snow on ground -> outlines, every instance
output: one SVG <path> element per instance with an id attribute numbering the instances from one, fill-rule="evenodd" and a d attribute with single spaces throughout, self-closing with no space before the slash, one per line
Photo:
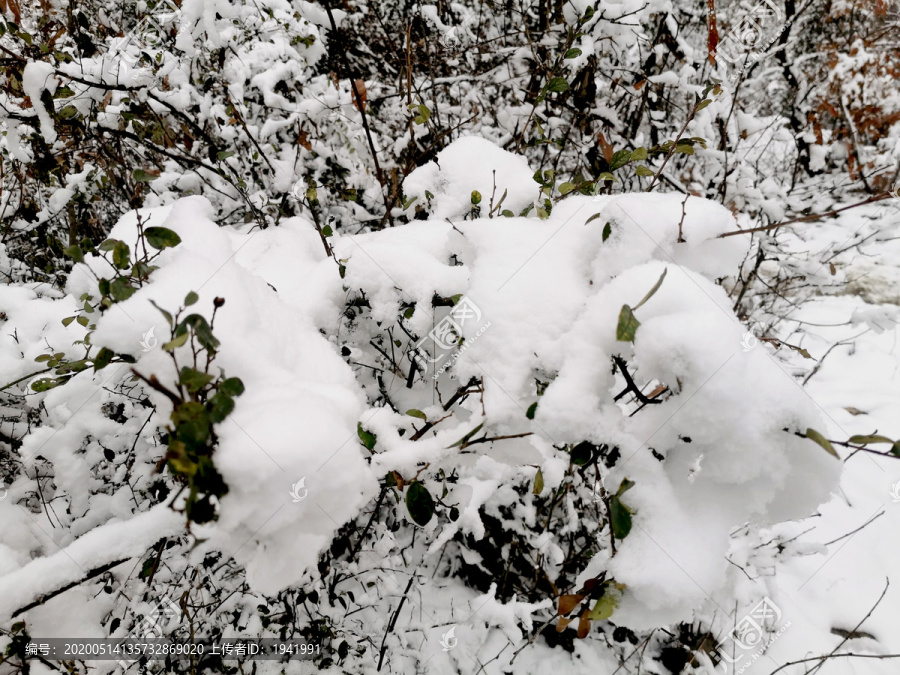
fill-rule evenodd
<path id="1" fill-rule="evenodd" d="M 791 623 L 766 654 L 745 673 L 770 673 L 784 663 L 829 653 L 845 639 L 834 631 L 853 631 L 877 602 L 889 578 L 893 581 L 875 612 L 856 630 L 873 638 L 853 637 L 839 651 L 871 655 L 900 653 L 900 641 L 896 629 L 900 622 L 900 588 L 896 582 L 900 568 L 900 459 L 879 457 L 837 448 L 845 462 L 840 491 L 811 518 L 775 528 L 766 537 L 780 531 L 802 548 L 806 555 L 790 559 L 775 570 L 757 571 L 768 575 L 772 597 L 783 613 L 782 621 Z M 855 238 L 863 240 L 870 231 L 875 235 L 862 249 L 863 256 L 850 249 L 835 259 L 839 273 L 850 279 L 849 294 L 814 298 L 795 310 L 778 338 L 805 347 L 819 363 L 812 365 L 797 355 L 790 359 L 808 381 L 803 389 L 827 417 L 827 437 L 842 441 L 855 434 L 877 434 L 900 439 L 900 328 L 896 322 L 898 289 L 895 279 L 900 265 L 900 242 L 897 238 L 900 208 L 892 206 L 848 212 L 838 220 L 805 226 L 800 234 L 811 242 L 814 250 L 832 243 L 844 248 Z M 828 661 L 818 672 L 824 675 L 885 675 L 897 673 L 896 661 L 871 658 L 841 658 Z M 879 316 L 872 326 L 852 323 L 854 317 Z M 786 672 L 799 673 L 816 664 L 814 660 Z M 883 450 L 889 446 L 871 446 Z"/>

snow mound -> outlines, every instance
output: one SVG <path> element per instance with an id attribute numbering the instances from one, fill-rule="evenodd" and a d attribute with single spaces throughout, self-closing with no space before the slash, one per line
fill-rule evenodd
<path id="1" fill-rule="evenodd" d="M 488 211 L 492 194 L 495 207 L 506 192 L 502 207 L 518 214 L 525 206 L 538 197 L 538 186 L 532 179 L 533 172 L 524 158 L 502 150 L 484 138 L 473 136 L 459 138 L 440 152 L 436 159 L 416 169 L 405 178 L 403 186 L 407 200 L 417 196 L 417 205 L 426 205 L 429 201 L 426 191 L 431 192 L 431 217 L 436 220 L 462 217 L 472 208 L 471 197 L 473 191 L 478 191 L 482 197 L 481 207 Z"/>

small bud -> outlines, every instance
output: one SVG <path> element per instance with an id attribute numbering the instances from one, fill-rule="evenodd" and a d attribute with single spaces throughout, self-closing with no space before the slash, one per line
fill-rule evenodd
<path id="1" fill-rule="evenodd" d="M 222 307 L 225 303 L 225 299 L 220 297 L 216 297 L 213 302 L 215 308 L 218 308 Z"/>

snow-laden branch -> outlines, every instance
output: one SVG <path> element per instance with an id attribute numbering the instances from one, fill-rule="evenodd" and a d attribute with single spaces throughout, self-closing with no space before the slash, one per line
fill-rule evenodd
<path id="1" fill-rule="evenodd" d="M 4 620 L 34 605 L 34 601 L 41 598 L 48 599 L 61 589 L 70 588 L 111 566 L 141 555 L 162 537 L 169 536 L 183 528 L 183 516 L 173 511 L 165 504 L 161 504 L 127 521 L 110 522 L 87 533 L 68 546 L 49 556 L 38 558 L 0 579 L 0 620 Z"/>

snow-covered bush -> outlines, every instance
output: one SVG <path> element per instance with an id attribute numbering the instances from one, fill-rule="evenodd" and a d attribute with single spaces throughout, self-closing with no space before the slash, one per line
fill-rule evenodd
<path id="1" fill-rule="evenodd" d="M 372 668 L 390 651 L 394 671 L 409 672 L 431 655 L 435 667 L 449 667 L 448 653 L 412 646 L 456 624 L 455 636 L 471 656 L 521 644 L 525 634 L 559 614 L 559 630 L 576 617 L 570 636 L 639 632 L 698 620 L 710 632 L 725 629 L 711 620 L 715 608 L 771 592 L 761 586 L 742 588 L 725 555 L 748 555 L 730 533 L 746 523 L 765 524 L 806 516 L 835 489 L 840 463 L 804 436 L 822 423 L 817 410 L 765 347 L 748 351 L 721 280 L 734 275 L 746 253 L 746 238 L 717 236 L 736 227 L 729 210 L 708 200 L 665 195 L 564 196 L 547 217 L 465 217 L 472 209 L 471 192 L 504 191 L 515 208 L 543 193 L 526 164 L 482 140 L 463 138 L 408 178 L 445 217 L 359 235 L 332 233 L 327 255 L 313 223 L 294 217 L 269 230 L 217 226 L 207 200 L 197 196 L 123 216 L 109 238 L 136 253 L 150 234 L 159 249 L 147 278 L 120 301 L 101 304 L 100 280 L 113 266 L 97 250 L 75 266 L 64 293 L 47 296 L 27 288 L 0 288 L 5 318 L 2 377 L 22 384 L 32 417 L 0 508 L 4 522 L 0 611 L 5 619 L 43 597 L 45 602 L 23 614 L 29 634 L 127 635 L 142 607 L 124 598 L 177 598 L 195 626 L 267 636 L 298 634 L 327 638 L 347 668 Z M 172 452 L 180 437 L 196 440 L 198 417 L 182 415 L 188 400 L 211 402 L 226 389 L 238 394 L 223 411 L 210 403 L 204 460 L 225 488 L 209 492 L 187 533 L 183 515 L 195 491 L 177 490 L 193 466 Z M 91 344 L 118 356 L 104 368 L 84 368 L 36 394 L 29 374 L 48 352 L 62 364 L 80 358 L 86 331 Z M 388 629 L 390 599 L 414 587 L 423 612 L 418 628 Z M 113 594 L 54 593 L 96 571 Z M 276 605 L 298 602 L 310 613 L 301 631 L 295 605 L 276 621 Z M 471 604 L 471 612 L 440 601 L 448 593 Z M 62 320 L 91 306 L 90 324 Z M 390 636 L 380 645 L 366 643 L 371 634 Z M 616 647 L 597 658 L 613 664 Z"/>
<path id="2" fill-rule="evenodd" d="M 715 648 L 744 608 L 779 592 L 771 577 L 750 575 L 814 551 L 786 536 L 784 521 L 808 515 L 835 489 L 839 468 L 816 406 L 800 387 L 822 367 L 788 365 L 787 349 L 806 359 L 805 324 L 780 332 L 804 301 L 850 291 L 891 303 L 896 295 L 889 266 L 847 265 L 854 249 L 893 240 L 891 201 L 851 212 L 848 222 L 803 226 L 843 201 L 884 200 L 897 194 L 896 18 L 881 0 L 764 4 L 771 11 L 747 30 L 751 2 L 585 2 L 436 3 L 280 0 L 154 0 L 139 3 L 0 0 L 0 272 L 10 283 L 0 289 L 0 626 L 12 669 L 24 658 L 27 635 L 127 636 L 167 607 L 167 634 L 303 636 L 326 645 L 315 665 L 352 672 L 540 671 L 565 658 L 575 671 L 611 672 L 640 649 L 633 669 L 709 672 L 725 656 Z M 898 319 L 895 305 L 853 307 L 848 321 L 882 331 Z M 854 454 L 868 443 L 899 445 L 878 434 L 849 437 Z"/>

